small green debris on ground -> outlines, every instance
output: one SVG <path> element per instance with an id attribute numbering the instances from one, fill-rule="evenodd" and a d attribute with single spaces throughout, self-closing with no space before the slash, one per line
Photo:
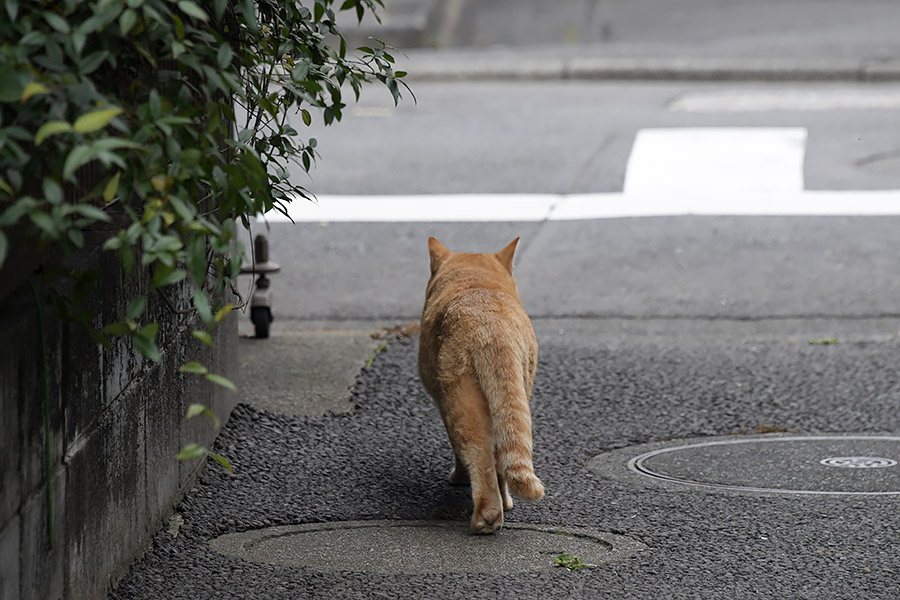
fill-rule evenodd
<path id="1" fill-rule="evenodd" d="M 593 565 L 585 564 L 580 557 L 568 554 L 569 553 L 563 553 L 554 558 L 554 562 L 556 566 L 564 567 L 569 571 L 575 571 L 589 568 Z"/>
<path id="2" fill-rule="evenodd" d="M 389 346 L 387 345 L 389 344 L 383 343 L 377 347 L 372 355 L 369 359 L 366 364 L 366 368 L 371 367 L 376 357 Z"/>
<path id="3" fill-rule="evenodd" d="M 838 338 L 824 338 L 822 339 L 813 339 L 809 340 L 809 344 L 814 345 L 829 345 L 838 343 Z"/>

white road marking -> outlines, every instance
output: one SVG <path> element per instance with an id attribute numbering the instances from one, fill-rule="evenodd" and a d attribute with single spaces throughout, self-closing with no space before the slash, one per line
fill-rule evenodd
<path id="1" fill-rule="evenodd" d="M 552 213 L 548 216 L 548 220 L 579 220 L 634 217 L 705 215 L 710 216 L 785 216 L 900 215 L 900 190 L 881 191 L 807 191 L 771 194 L 737 194 L 728 192 L 684 195 L 678 194 L 665 197 L 657 195 L 592 194 L 562 196 Z"/>
<path id="2" fill-rule="evenodd" d="M 300 198 L 288 204 L 288 212 L 293 222 L 472 222 L 568 220 L 687 215 L 768 215 L 791 216 L 828 215 L 900 215 L 900 190 L 860 191 L 808 191 L 803 189 L 803 165 L 807 130 L 800 128 L 736 129 L 683 129 L 647 129 L 639 131 L 627 167 L 623 193 L 585 194 L 471 194 L 395 195 L 321 195 L 316 203 Z M 272 212 L 260 219 L 274 223 L 291 221 L 280 213 Z"/>
<path id="3" fill-rule="evenodd" d="M 762 193 L 796 192 L 803 189 L 803 166 L 807 134 L 805 128 L 676 128 L 672 129 L 642 129 L 637 133 L 627 165 L 623 191 L 625 195 L 669 195 L 682 193 L 737 192 Z"/>
<path id="4" fill-rule="evenodd" d="M 670 110 L 678 112 L 718 112 L 722 113 L 749 112 L 849 110 L 895 110 L 900 108 L 900 86 L 880 87 L 854 90 L 816 89 L 786 89 L 771 91 L 757 90 L 725 90 L 691 93 L 675 100 L 669 106 Z"/>
<path id="5" fill-rule="evenodd" d="M 289 216 L 296 222 L 408 222 L 412 221 L 429 222 L 506 221 L 514 220 L 527 221 L 540 221 L 545 219 L 559 199 L 559 195 L 519 194 L 439 194 L 433 195 L 386 195 L 360 196 L 352 195 L 318 196 L 316 204 L 300 197 L 288 205 Z M 272 211 L 267 216 L 269 222 L 289 222 L 285 215 Z"/>
<path id="6" fill-rule="evenodd" d="M 669 196 L 611 193 L 599 194 L 545 195 L 483 194 L 473 195 L 377 196 L 320 196 L 317 205 L 301 198 L 291 203 L 288 209 L 294 222 L 486 222 L 509 221 L 518 222 L 578 220 L 637 217 L 702 215 L 779 216 L 900 215 L 900 190 L 879 190 L 875 191 L 807 191 L 773 194 L 739 194 L 727 192 L 702 194 L 674 194 Z M 291 222 L 284 216 L 273 211 L 266 217 L 270 223 Z"/>

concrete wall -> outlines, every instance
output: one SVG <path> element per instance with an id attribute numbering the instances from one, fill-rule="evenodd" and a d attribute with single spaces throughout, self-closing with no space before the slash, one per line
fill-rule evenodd
<path id="1" fill-rule="evenodd" d="M 200 360 L 214 372 L 228 375 L 236 364 L 237 315 L 233 313 L 218 326 L 214 352 L 185 334 L 196 322 L 183 323 L 153 294 L 143 320 L 160 322 L 158 342 L 163 358 L 158 365 L 131 351 L 130 344 L 119 338 L 106 350 L 85 336 L 77 325 L 61 322 L 49 306 L 44 307 L 49 362 L 51 487 L 53 508 L 53 546 L 49 544 L 46 497 L 41 339 L 32 292 L 25 284 L 0 300 L 0 600 L 105 598 L 108 587 L 120 578 L 171 513 L 201 465 L 199 461 L 179 462 L 173 457 L 189 442 L 211 443 L 215 434 L 206 417 L 184 421 L 186 406 L 197 401 L 211 407 L 224 422 L 237 400 L 231 393 L 196 376 L 179 373 L 179 367 L 188 360 Z M 124 311 L 130 297 L 145 284 L 141 275 L 126 277 L 110 254 L 95 253 L 85 259 L 102 273 L 102 302 L 97 305 L 107 323 Z M 187 307 L 190 298 L 186 287 L 169 295 L 178 306 Z"/>

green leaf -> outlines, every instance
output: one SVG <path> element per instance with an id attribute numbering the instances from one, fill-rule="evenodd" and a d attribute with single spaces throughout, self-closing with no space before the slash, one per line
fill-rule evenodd
<path id="1" fill-rule="evenodd" d="M 145 295 L 140 295 L 133 299 L 129 304 L 126 311 L 126 315 L 128 318 L 133 320 L 138 318 L 144 311 L 146 307 L 147 300 Z"/>
<path id="2" fill-rule="evenodd" d="M 124 322 L 118 322 L 107 325 L 101 331 L 106 334 L 122 336 L 125 335 L 130 335 L 132 331 L 128 324 Z"/>
<path id="3" fill-rule="evenodd" d="M 36 95 L 49 93 L 49 91 L 47 87 L 40 83 L 35 81 L 32 81 L 26 85 L 22 93 L 21 100 L 23 102 Z"/>
<path id="4" fill-rule="evenodd" d="M 200 415 L 209 410 L 205 405 L 195 403 L 190 405 L 187 411 L 185 418 L 187 420 Z M 198 363 L 188 363 L 188 365 L 183 366 L 180 370 L 183 372 L 198 372 L 196 371 L 189 371 L 184 368 L 190 365 L 198 365 Z"/>
<path id="5" fill-rule="evenodd" d="M 208 374 L 208 369 L 200 363 L 192 361 L 187 363 L 180 367 L 180 371 L 186 373 L 190 373 L 204 375 Z"/>
<path id="6" fill-rule="evenodd" d="M 86 42 L 86 36 L 83 32 L 79 31 L 74 31 L 71 35 L 70 39 L 74 50 L 77 56 L 80 56 Z"/>
<path id="7" fill-rule="evenodd" d="M 119 182 L 121 175 L 121 171 L 119 171 L 112 177 L 111 177 L 104 189 L 102 197 L 106 203 L 111 202 L 117 196 Z"/>
<path id="8" fill-rule="evenodd" d="M 82 248 L 84 245 L 84 235 L 82 231 L 78 229 L 69 229 L 66 234 L 69 241 L 77 248 Z"/>
<path id="9" fill-rule="evenodd" d="M 123 11 L 119 19 L 119 25 L 121 36 L 127 36 L 137 21 L 137 14 L 134 10 L 129 8 Z"/>
<path id="10" fill-rule="evenodd" d="M 208 346 L 212 347 L 214 344 L 212 337 L 208 332 L 201 330 L 192 330 L 192 336 L 199 340 Z"/>
<path id="11" fill-rule="evenodd" d="M 5 7 L 10 19 L 10 22 L 15 22 L 18 12 L 18 0 L 5 0 Z"/>
<path id="12" fill-rule="evenodd" d="M 205 447 L 195 443 L 187 445 L 176 455 L 176 459 L 181 460 L 195 460 L 203 457 L 208 453 Z"/>
<path id="13" fill-rule="evenodd" d="M 46 41 L 47 36 L 44 32 L 33 30 L 22 37 L 19 41 L 19 45 L 25 45 L 44 46 Z"/>
<path id="14" fill-rule="evenodd" d="M 155 90 L 151 90 L 149 97 L 148 104 L 151 116 L 155 119 L 159 119 L 162 115 L 162 106 L 160 97 L 158 92 L 154 89 Z"/>
<path id="15" fill-rule="evenodd" d="M 214 317 L 215 322 L 218 323 L 222 321 L 234 308 L 234 304 L 227 304 L 217 311 Z"/>
<path id="16" fill-rule="evenodd" d="M 32 222 L 40 229 L 56 240 L 59 236 L 59 230 L 55 221 L 47 213 L 41 212 L 31 212 L 29 216 Z"/>
<path id="17" fill-rule="evenodd" d="M 201 404 L 191 404 L 186 415 L 186 421 L 201 414 L 211 419 L 215 428 L 218 429 L 221 425 L 221 423 L 212 410 Z"/>
<path id="18" fill-rule="evenodd" d="M 95 158 L 93 149 L 88 145 L 82 144 L 73 148 L 68 154 L 64 164 L 63 175 L 66 180 L 70 179 L 78 169 Z"/>
<path id="19" fill-rule="evenodd" d="M 259 27 L 256 15 L 256 7 L 253 0 L 239 0 L 242 15 L 251 33 L 257 34 L 259 31 Z"/>
<path id="20" fill-rule="evenodd" d="M 72 131 L 72 126 L 66 122 L 57 120 L 55 121 L 49 121 L 40 127 L 35 135 L 34 141 L 35 145 L 39 145 L 47 138 L 58 133 L 67 132 Z"/>
<path id="21" fill-rule="evenodd" d="M 43 190 L 44 198 L 51 204 L 56 205 L 62 203 L 63 199 L 63 191 L 61 186 L 56 181 L 49 177 L 45 177 L 43 180 Z"/>
<path id="22" fill-rule="evenodd" d="M 234 469 L 228 460 L 222 456 L 216 453 L 208 452 L 208 456 L 212 458 L 221 465 L 225 468 L 233 472 Z"/>
<path id="23" fill-rule="evenodd" d="M 158 333 L 159 327 L 159 323 L 151 323 L 141 328 L 138 334 L 139 336 L 144 337 L 151 340 L 155 339 Z"/>
<path id="24" fill-rule="evenodd" d="M 146 358 L 157 363 L 161 362 L 161 355 L 155 341 L 151 338 L 141 335 L 136 335 L 131 339 L 136 350 Z"/>
<path id="25" fill-rule="evenodd" d="M 186 277 L 187 273 L 185 270 L 177 269 L 163 265 L 159 265 L 156 270 L 151 281 L 150 290 L 178 283 Z"/>
<path id="26" fill-rule="evenodd" d="M 230 67 L 233 57 L 233 53 L 231 48 L 226 42 L 219 47 L 217 54 L 217 61 L 219 68 L 224 70 Z"/>
<path id="27" fill-rule="evenodd" d="M 193 296 L 193 303 L 204 323 L 210 328 L 214 325 L 213 315 L 212 314 L 208 297 L 204 291 L 200 289 L 195 289 Z"/>
<path id="28" fill-rule="evenodd" d="M 97 343 L 102 345 L 106 348 L 110 347 L 109 339 L 98 331 L 88 326 L 87 331 L 90 337 Z"/>
<path id="29" fill-rule="evenodd" d="M 44 19 L 52 28 L 61 33 L 66 34 L 70 32 L 70 28 L 68 22 L 58 14 L 46 11 L 43 14 Z"/>
<path id="30" fill-rule="evenodd" d="M 304 109 L 301 109 L 302 120 L 306 126 L 310 126 L 312 121 L 312 118 L 308 110 Z"/>
<path id="31" fill-rule="evenodd" d="M 81 61 L 79 63 L 78 67 L 82 75 L 87 75 L 93 72 L 105 62 L 109 56 L 109 52 L 106 50 L 102 50 L 91 53 Z"/>
<path id="32" fill-rule="evenodd" d="M 114 250 L 122 248 L 123 242 L 121 238 L 117 237 L 111 237 L 105 241 L 102 247 L 102 250 Z"/>
<path id="33" fill-rule="evenodd" d="M 206 245 L 205 238 L 201 236 L 195 236 L 189 243 L 187 251 L 187 265 L 191 273 L 192 278 L 195 284 L 202 285 L 206 279 L 208 266 L 207 264 Z"/>
<path id="34" fill-rule="evenodd" d="M 187 15 L 203 21 L 207 21 L 209 17 L 201 7 L 189 0 L 180 0 L 177 4 L 178 8 Z"/>
<path id="35" fill-rule="evenodd" d="M 76 120 L 73 126 L 74 130 L 79 133 L 89 133 L 100 130 L 108 125 L 111 120 L 123 112 L 121 108 L 116 107 L 112 107 L 89 112 L 82 115 Z"/>
<path id="36" fill-rule="evenodd" d="M 210 373 L 205 374 L 206 379 L 215 384 L 226 388 L 233 392 L 237 393 L 237 387 L 228 379 L 222 376 Z"/>
<path id="37" fill-rule="evenodd" d="M 221 20 L 227 7 L 228 0 L 214 0 L 214 7 L 215 15 L 217 20 Z"/>
<path id="38" fill-rule="evenodd" d="M 0 63 L 0 102 L 21 102 L 22 92 L 27 84 L 33 77 L 26 72 L 17 71 L 12 64 L 6 64 Z"/>
<path id="39" fill-rule="evenodd" d="M 73 205 L 71 207 L 72 212 L 79 214 L 82 216 L 95 221 L 108 222 L 111 220 L 110 216 L 98 207 L 88 204 L 81 203 Z"/>

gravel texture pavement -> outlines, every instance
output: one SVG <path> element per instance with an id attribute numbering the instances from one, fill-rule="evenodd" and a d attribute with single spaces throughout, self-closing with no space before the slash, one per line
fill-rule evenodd
<path id="1" fill-rule="evenodd" d="M 625 536 L 648 546 L 628 558 L 578 572 L 561 569 L 502 575 L 478 573 L 389 574 L 372 572 L 335 555 L 332 573 L 305 567 L 272 566 L 224 556 L 210 549 L 209 541 L 221 535 L 266 527 L 338 521 L 459 519 L 469 505 L 468 488 L 453 488 L 446 482 L 452 456 L 439 417 L 422 390 L 415 369 L 416 340 L 397 340 L 362 371 L 353 392 L 354 411 L 317 417 L 284 416 L 240 404 L 220 436 L 217 448 L 236 464 L 234 476 L 211 464 L 179 507 L 171 526 L 157 534 L 153 546 L 109 598 L 549 598 L 896 598 L 900 593 L 896 497 L 825 497 L 727 493 L 691 488 L 670 488 L 602 477 L 586 467 L 590 457 L 644 443 L 766 430 L 788 430 L 800 433 L 883 433 L 900 431 L 900 384 L 894 374 L 899 349 L 894 336 L 862 335 L 832 344 L 811 344 L 797 325 L 744 324 L 740 334 L 728 323 L 700 320 L 668 325 L 633 323 L 563 328 L 553 322 L 536 324 L 542 353 L 533 398 L 536 469 L 549 493 L 535 504 L 520 503 L 506 516 L 509 523 L 588 528 Z M 896 323 L 885 319 L 880 330 L 896 329 Z M 477 545 L 485 540 L 473 535 L 467 543 Z"/>

